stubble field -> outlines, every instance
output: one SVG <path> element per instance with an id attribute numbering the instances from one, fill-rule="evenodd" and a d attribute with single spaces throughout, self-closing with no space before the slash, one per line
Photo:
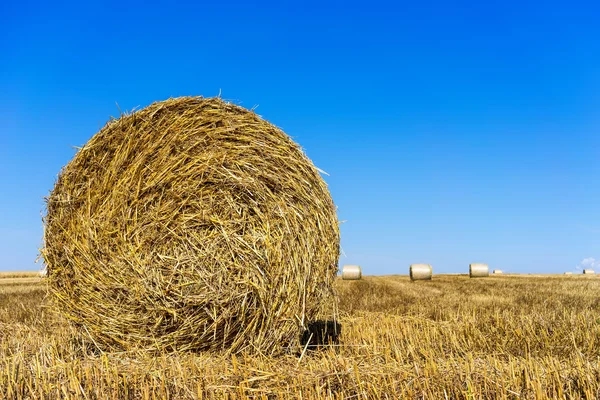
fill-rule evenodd
<path id="1" fill-rule="evenodd" d="M 45 282 L 35 276 L 0 274 L 0 398 L 164 399 L 304 398 L 361 399 L 397 398 L 418 399 L 489 399 L 600 398 L 600 278 L 593 276 L 530 276 L 508 275 L 477 279 L 454 275 L 434 276 L 434 280 L 411 283 L 407 276 L 366 277 L 361 281 L 337 281 L 342 329 L 339 344 L 315 351 L 307 351 L 300 358 L 296 352 L 272 358 L 250 355 L 227 356 L 216 354 L 152 354 L 99 353 L 91 342 L 79 336 L 44 305 Z"/>

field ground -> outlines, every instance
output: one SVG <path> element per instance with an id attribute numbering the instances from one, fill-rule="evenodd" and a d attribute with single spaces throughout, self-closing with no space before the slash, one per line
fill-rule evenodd
<path id="1" fill-rule="evenodd" d="M 8 279 L 13 278 L 31 278 L 40 277 L 40 276 L 39 272 L 29 271 L 26 271 L 22 272 L 0 272 L 0 280 Z"/>
<path id="2" fill-rule="evenodd" d="M 15 399 L 38 398 L 135 399 L 274 398 L 395 399 L 491 399 L 600 398 L 600 278 L 593 276 L 525 276 L 507 275 L 476 279 L 458 275 L 434 276 L 434 280 L 411 283 L 406 276 L 367 277 L 360 281 L 336 281 L 339 297 L 342 333 L 339 345 L 303 354 L 301 358 L 293 354 L 270 358 L 249 355 L 227 356 L 215 354 L 176 354 L 140 355 L 120 353 L 95 353 L 93 344 L 80 337 L 42 304 L 46 291 L 44 281 L 33 276 L 3 274 L 0 281 L 0 398 Z"/>

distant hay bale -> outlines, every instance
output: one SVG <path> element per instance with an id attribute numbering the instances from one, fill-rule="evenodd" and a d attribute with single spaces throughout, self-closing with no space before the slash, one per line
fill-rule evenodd
<path id="1" fill-rule="evenodd" d="M 571 275 L 574 273 L 572 272 L 565 272 L 564 275 Z"/>
<path id="2" fill-rule="evenodd" d="M 482 277 L 488 277 L 489 275 L 489 268 L 487 264 L 477 263 L 473 263 L 469 265 L 469 275 L 471 278 Z"/>
<path id="3" fill-rule="evenodd" d="M 336 209 L 326 185 L 315 166 L 283 131 L 248 110 L 216 98 L 185 97 L 159 102 L 109 122 L 82 148 L 62 171 L 47 201 L 43 255 L 49 274 L 50 295 L 59 311 L 103 350 L 218 350 L 230 353 L 245 351 L 273 354 L 290 345 L 298 344 L 300 336 L 311 321 L 334 314 L 336 300 L 332 287 L 337 271 L 340 238 Z"/>
<path id="4" fill-rule="evenodd" d="M 582 274 L 589 275 L 595 274 L 595 271 L 591 269 L 584 269 Z"/>
<path id="5" fill-rule="evenodd" d="M 410 277 L 411 281 L 420 280 L 432 280 L 432 269 L 431 265 L 427 264 L 412 264 L 409 269 Z"/>
<path id="6" fill-rule="evenodd" d="M 496 269 L 491 272 L 495 275 L 503 274 L 503 271 L 499 269 Z"/>
<path id="7" fill-rule="evenodd" d="M 362 276 L 361 267 L 357 265 L 345 265 L 342 269 L 342 279 L 345 280 L 360 280 Z"/>

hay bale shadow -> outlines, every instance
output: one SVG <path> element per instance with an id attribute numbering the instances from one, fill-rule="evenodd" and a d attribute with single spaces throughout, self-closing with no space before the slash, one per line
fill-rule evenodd
<path id="1" fill-rule="evenodd" d="M 339 337 L 341 334 L 342 325 L 338 322 L 333 320 L 317 320 L 309 323 L 307 328 L 303 333 L 301 337 L 300 342 L 303 348 L 307 348 L 309 350 L 315 350 L 322 347 L 330 345 L 335 345 L 339 344 Z"/>

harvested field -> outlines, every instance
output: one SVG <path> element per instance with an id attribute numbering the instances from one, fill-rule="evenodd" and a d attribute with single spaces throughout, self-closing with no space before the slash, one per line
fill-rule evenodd
<path id="1" fill-rule="evenodd" d="M 21 285 L 25 285 L 29 286 L 32 284 L 38 283 L 42 280 L 41 279 L 40 277 L 28 277 L 24 278 L 0 278 L 0 285 L 14 285 L 12 286 Z"/>
<path id="2" fill-rule="evenodd" d="M 17 278 L 31 278 L 38 277 L 40 276 L 38 271 L 22 271 L 18 272 L 0 272 L 0 279 Z"/>
<path id="3" fill-rule="evenodd" d="M 437 275 L 434 281 L 411 283 L 408 276 L 363 277 L 360 281 L 336 281 L 335 285 L 340 297 L 342 332 L 339 345 L 317 351 L 273 357 L 246 354 L 232 355 L 184 352 L 154 355 L 118 352 L 102 353 L 42 306 L 46 290 L 44 280 L 25 285 L 0 284 L 0 398 L 113 398 L 136 399 L 167 398 L 197 399 L 202 398 L 322 398 L 345 399 L 408 398 L 498 399 L 595 398 L 600 397 L 600 302 L 597 294 L 600 289 L 600 279 L 580 276 L 498 276 L 493 279 L 472 280 L 466 275 Z"/>

